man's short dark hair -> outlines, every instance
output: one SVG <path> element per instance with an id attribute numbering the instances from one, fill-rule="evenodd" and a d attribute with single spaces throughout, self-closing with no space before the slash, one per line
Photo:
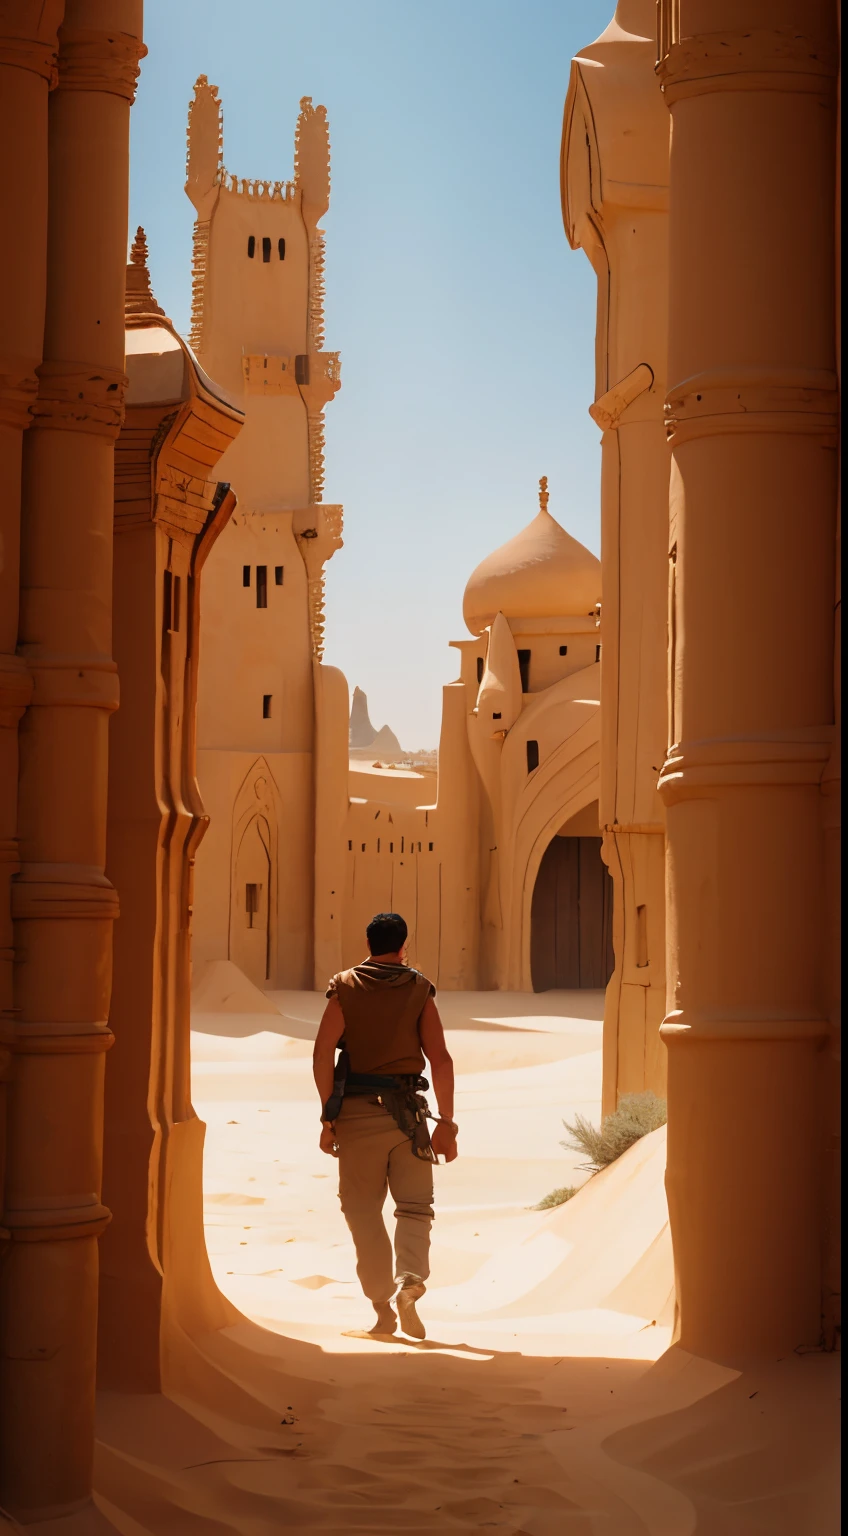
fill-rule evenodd
<path id="1" fill-rule="evenodd" d="M 371 955 L 375 957 L 386 954 L 399 952 L 407 940 L 408 934 L 407 924 L 399 914 L 390 912 L 376 914 L 367 926 L 366 935 Z"/>

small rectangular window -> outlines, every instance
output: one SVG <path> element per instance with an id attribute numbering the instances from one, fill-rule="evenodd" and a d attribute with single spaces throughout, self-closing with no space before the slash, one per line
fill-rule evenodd
<path id="1" fill-rule="evenodd" d="M 363 842 L 361 845 L 361 851 L 364 853 L 366 850 L 366 844 Z"/>
<path id="2" fill-rule="evenodd" d="M 390 852 L 393 853 L 394 851 L 394 842 L 390 842 Z"/>
<path id="3" fill-rule="evenodd" d="M 308 354 L 297 354 L 295 357 L 295 380 L 297 385 L 309 385 L 310 381 L 309 358 Z"/>
<path id="4" fill-rule="evenodd" d="M 348 840 L 348 850 L 351 851 L 353 847 L 352 840 Z"/>
<path id="5" fill-rule="evenodd" d="M 171 628 L 173 632 L 179 632 L 181 628 L 181 580 L 180 576 L 175 574 L 173 577 L 173 595 L 171 619 Z"/>
<path id="6" fill-rule="evenodd" d="M 252 234 L 248 239 L 247 248 L 247 254 L 250 259 L 253 259 L 255 255 L 255 238 Z"/>
<path id="7" fill-rule="evenodd" d="M 262 715 L 263 719 L 271 719 L 271 712 L 272 694 L 265 694 L 263 698 Z"/>
<path id="8" fill-rule="evenodd" d="M 433 851 L 434 846 L 433 842 L 429 842 L 428 845 L 428 851 Z"/>
<path id="9" fill-rule="evenodd" d="M 245 588 L 249 588 L 251 584 L 251 565 L 243 565 L 243 585 Z"/>
<path id="10" fill-rule="evenodd" d="M 600 663 L 601 657 L 601 645 L 597 644 L 595 648 L 595 661 Z"/>
<path id="11" fill-rule="evenodd" d="M 493 721 L 496 720 L 500 720 L 502 717 L 502 712 L 493 712 L 492 717 Z"/>
<path id="12" fill-rule="evenodd" d="M 275 584 L 279 586 L 283 585 L 284 569 L 283 565 L 279 565 L 274 567 L 275 579 Z"/>
<path id="13" fill-rule="evenodd" d="M 278 250 L 279 260 L 281 261 L 285 260 L 286 248 L 286 242 L 284 238 L 278 238 Z"/>
<path id="14" fill-rule="evenodd" d="M 539 745 L 537 740 L 527 740 L 526 744 L 527 766 L 528 773 L 532 773 L 539 765 Z"/>
<path id="15" fill-rule="evenodd" d="M 257 608 L 267 608 L 267 567 L 258 565 L 256 569 L 256 604 Z"/>
<path id="16" fill-rule="evenodd" d="M 262 258 L 264 263 L 269 263 L 271 259 L 271 241 L 270 237 L 263 237 L 262 242 Z"/>
<path id="17" fill-rule="evenodd" d="M 484 674 L 484 661 L 483 657 L 479 656 L 476 659 L 476 673 L 478 686 L 481 682 Z"/>
<path id="18" fill-rule="evenodd" d="M 245 887 L 245 909 L 247 917 L 247 925 L 250 929 L 254 926 L 253 919 L 258 912 L 259 906 L 259 888 L 257 884 L 253 883 L 247 883 Z"/>
<path id="19" fill-rule="evenodd" d="M 521 680 L 522 693 L 529 693 L 529 680 L 531 653 L 530 649 L 519 649 L 517 653 Z"/>
<path id="20" fill-rule="evenodd" d="M 559 648 L 559 656 L 566 656 L 568 653 L 568 645 L 561 645 Z"/>

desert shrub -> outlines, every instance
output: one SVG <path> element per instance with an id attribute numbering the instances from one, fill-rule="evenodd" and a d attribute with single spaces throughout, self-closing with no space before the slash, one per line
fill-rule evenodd
<path id="1" fill-rule="evenodd" d="M 574 1185 L 554 1189 L 538 1203 L 529 1208 L 535 1210 L 544 1210 L 557 1207 L 571 1199 L 577 1193 L 577 1189 Z"/>
<path id="2" fill-rule="evenodd" d="M 667 1119 L 666 1101 L 648 1090 L 642 1093 L 622 1096 L 616 1110 L 604 1119 L 600 1130 L 578 1113 L 573 1122 L 563 1122 L 570 1139 L 561 1143 L 565 1149 L 585 1153 L 587 1161 L 582 1167 L 595 1174 L 616 1160 L 638 1140 L 665 1124 Z"/>

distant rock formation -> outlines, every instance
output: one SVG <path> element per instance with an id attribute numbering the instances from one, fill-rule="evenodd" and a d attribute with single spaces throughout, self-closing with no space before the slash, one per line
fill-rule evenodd
<path id="1" fill-rule="evenodd" d="M 369 717 L 367 696 L 359 687 L 354 688 L 350 719 L 349 744 L 351 749 L 367 749 L 382 757 L 394 757 L 399 758 L 403 755 L 401 747 L 396 737 L 388 726 L 383 726 L 378 732 L 374 727 Z"/>

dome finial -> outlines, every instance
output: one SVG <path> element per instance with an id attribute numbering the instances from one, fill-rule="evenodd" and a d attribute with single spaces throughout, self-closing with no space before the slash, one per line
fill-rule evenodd
<path id="1" fill-rule="evenodd" d="M 548 486 L 548 476 L 542 476 L 539 481 L 539 503 L 541 512 L 547 512 L 549 499 Z"/>
<path id="2" fill-rule="evenodd" d="M 142 226 L 139 226 L 131 249 L 131 264 L 142 267 L 146 267 L 148 262 L 148 247 L 145 232 Z"/>
<path id="3" fill-rule="evenodd" d="M 125 322 L 128 328 L 147 325 L 161 318 L 170 324 L 164 312 L 153 295 L 148 266 L 148 248 L 144 228 L 139 226 L 132 244 L 126 277 Z"/>

